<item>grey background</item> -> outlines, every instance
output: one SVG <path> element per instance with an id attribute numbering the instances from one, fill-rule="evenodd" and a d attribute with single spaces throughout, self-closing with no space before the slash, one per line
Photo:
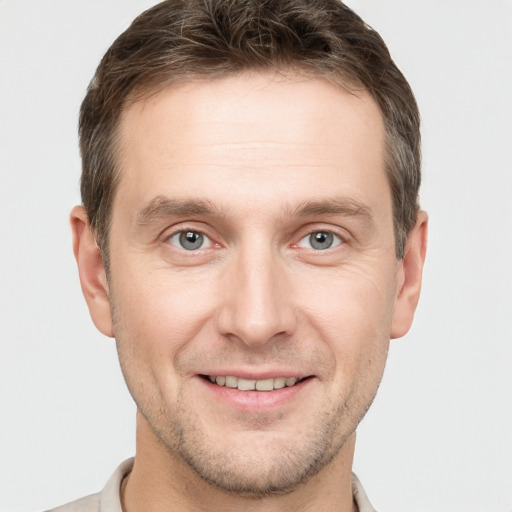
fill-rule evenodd
<path id="1" fill-rule="evenodd" d="M 423 207 L 430 212 L 430 243 L 422 298 L 413 328 L 405 339 L 393 341 L 386 374 L 376 401 L 359 430 L 355 469 L 379 511 L 512 511 L 512 3 L 508 0 L 355 0 L 348 3 L 381 33 L 416 93 L 423 118 L 424 154 Z M 91 322 L 79 288 L 67 218 L 70 208 L 79 202 L 78 184 L 80 168 L 76 132 L 77 112 L 86 87 L 103 52 L 136 14 L 156 2 L 139 0 L 0 0 L 0 291 L 0 511 L 42 510 L 99 490 L 120 461 L 133 454 L 135 409 L 120 374 L 113 341 L 100 336 Z"/>

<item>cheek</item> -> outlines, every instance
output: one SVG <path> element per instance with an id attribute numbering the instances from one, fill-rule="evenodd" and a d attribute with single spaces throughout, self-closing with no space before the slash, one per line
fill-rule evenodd
<path id="1" fill-rule="evenodd" d="M 144 278 L 135 279 L 130 282 L 114 283 L 113 291 L 115 308 L 115 325 L 117 342 L 133 344 L 132 349 L 145 359 L 153 359 L 156 366 L 176 358 L 185 345 L 207 324 L 212 315 L 215 293 L 210 280 L 194 279 L 178 276 L 168 270 L 156 270 L 139 274 Z"/>
<path id="2" fill-rule="evenodd" d="M 383 366 L 387 352 L 390 336 L 390 331 L 395 293 L 394 275 L 392 269 L 386 271 L 369 266 L 358 266 L 360 267 L 338 269 L 305 285 L 300 294 L 308 299 L 305 309 L 308 321 L 320 335 L 338 366 L 343 366 L 345 376 L 365 366 L 372 365 Z"/>
<path id="3" fill-rule="evenodd" d="M 394 306 L 396 287 L 393 268 L 380 269 L 367 265 L 356 266 L 333 269 L 326 273 L 310 276 L 310 279 L 301 283 L 297 294 L 305 299 L 304 306 L 310 313 L 310 317 L 313 322 L 317 319 L 320 325 L 335 327 L 342 334 L 350 327 L 357 327 L 356 331 L 379 330 L 388 330 Z"/>
<path id="4" fill-rule="evenodd" d="M 180 361 L 191 341 L 198 336 L 199 331 L 208 327 L 208 319 L 211 315 L 211 295 L 196 279 L 195 284 L 174 278 L 168 272 L 156 271 L 150 272 L 140 273 L 146 278 L 125 280 L 120 283 L 113 278 L 111 303 L 114 307 L 114 325 L 116 341 L 121 368 L 128 387 L 137 405 L 148 414 L 161 408 L 172 397 L 179 393 L 180 380 L 187 375 Z"/>

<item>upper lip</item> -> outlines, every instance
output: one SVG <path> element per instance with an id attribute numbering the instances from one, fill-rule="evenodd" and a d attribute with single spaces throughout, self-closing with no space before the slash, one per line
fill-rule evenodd
<path id="1" fill-rule="evenodd" d="M 238 369 L 213 369 L 211 370 L 201 371 L 198 375 L 218 377 L 219 376 L 232 376 L 238 378 L 250 380 L 263 380 L 282 377 L 287 378 L 294 377 L 298 379 L 303 379 L 312 375 L 296 370 L 275 370 L 259 372 L 251 371 L 246 371 Z"/>

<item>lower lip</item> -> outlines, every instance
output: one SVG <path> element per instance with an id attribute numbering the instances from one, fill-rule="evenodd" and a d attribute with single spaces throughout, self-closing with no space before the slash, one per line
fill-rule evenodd
<path id="1" fill-rule="evenodd" d="M 221 386 L 214 384 L 199 376 L 199 379 L 209 391 L 219 400 L 240 411 L 251 412 L 258 412 L 269 411 L 283 406 L 293 401 L 311 385 L 314 379 L 310 377 L 301 381 L 293 386 L 283 388 L 270 391 L 241 391 L 236 388 Z"/>

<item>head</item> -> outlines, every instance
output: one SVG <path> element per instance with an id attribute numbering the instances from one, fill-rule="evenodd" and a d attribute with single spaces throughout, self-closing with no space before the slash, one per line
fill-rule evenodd
<path id="1" fill-rule="evenodd" d="M 419 295 L 426 240 L 426 216 L 418 211 L 419 161 L 418 113 L 411 91 L 390 58 L 381 38 L 338 1 L 241 1 L 167 1 L 142 14 L 113 45 L 102 61 L 81 108 L 80 131 L 84 167 L 82 185 L 84 207 L 73 212 L 74 245 L 83 288 L 93 320 L 102 332 L 116 338 L 123 373 L 138 407 L 138 459 L 166 460 L 174 479 L 187 475 L 187 486 L 198 479 L 223 491 L 252 497 L 290 493 L 330 469 L 350 468 L 355 428 L 372 402 L 381 378 L 390 338 L 402 336 L 410 327 Z"/>
<path id="2" fill-rule="evenodd" d="M 408 234 L 416 222 L 421 161 L 420 146 L 420 118 L 413 94 L 405 78 L 393 62 L 382 38 L 351 10 L 337 0 L 229 1 L 171 1 L 163 2 L 140 15 L 114 43 L 102 59 L 83 102 L 80 117 L 80 145 L 83 163 L 81 187 L 82 200 L 108 269 L 109 256 L 108 243 L 112 204 L 121 172 L 117 152 L 120 114 L 125 107 L 173 83 L 201 79 L 206 80 L 239 74 L 245 71 L 284 72 L 292 70 L 304 75 L 322 77 L 352 93 L 368 92 L 379 106 L 384 120 L 386 137 L 386 171 L 392 193 L 396 257 L 402 259 Z"/>

